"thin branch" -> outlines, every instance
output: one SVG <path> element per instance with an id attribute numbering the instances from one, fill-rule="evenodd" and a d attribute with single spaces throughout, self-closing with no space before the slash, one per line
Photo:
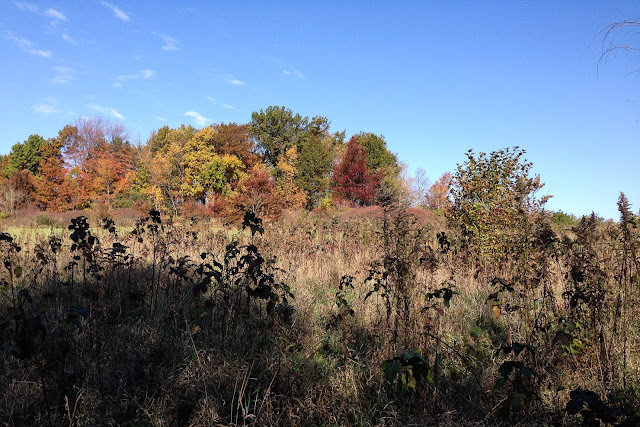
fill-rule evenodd
<path id="1" fill-rule="evenodd" d="M 631 52 L 640 51 L 640 48 L 634 46 L 630 44 L 631 40 L 640 34 L 640 18 L 611 23 L 599 31 L 596 38 L 602 38 L 601 45 L 601 54 L 598 60 L 597 69 L 598 75 L 601 64 L 605 62 L 611 54 L 618 51 Z M 624 44 L 617 44 L 615 39 L 617 34 L 626 29 L 638 29 L 631 32 Z"/>

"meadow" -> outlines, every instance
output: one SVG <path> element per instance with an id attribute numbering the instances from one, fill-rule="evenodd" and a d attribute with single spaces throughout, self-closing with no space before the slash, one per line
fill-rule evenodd
<path id="1" fill-rule="evenodd" d="M 212 217 L 169 217 L 154 210 L 138 217 L 134 212 L 42 214 L 2 220 L 0 242 L 3 261 L 0 318 L 3 353 L 0 366 L 0 418 L 5 425 L 601 425 L 638 425 L 639 370 L 638 281 L 639 264 L 637 219 L 623 203 L 621 221 L 603 221 L 594 215 L 566 224 L 552 223 L 550 216 L 530 217 L 505 249 L 484 251 L 468 244 L 439 213 L 391 202 L 379 207 L 287 212 L 280 219 L 267 222 L 248 212 L 241 221 L 225 223 Z"/>

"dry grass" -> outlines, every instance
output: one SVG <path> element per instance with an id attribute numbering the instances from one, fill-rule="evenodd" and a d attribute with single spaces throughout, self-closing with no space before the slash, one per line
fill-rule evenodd
<path id="1" fill-rule="evenodd" d="M 2 223 L 2 228 L 18 227 L 21 252 L 10 255 L 9 242 L 2 242 L 5 259 L 11 256 L 11 265 L 3 271 L 2 342 L 5 350 L 0 367 L 0 417 L 5 425 L 424 425 L 572 424 L 582 418 L 563 413 L 571 391 L 580 388 L 597 392 L 608 404 L 623 408 L 631 416 L 638 413 L 639 351 L 637 270 L 621 270 L 620 239 L 615 224 L 601 224 L 594 245 L 569 239 L 555 241 L 553 251 L 544 255 L 539 248 L 476 268 L 452 237 L 452 249 L 441 252 L 436 233 L 445 230 L 443 218 L 421 213 L 417 221 L 383 223 L 385 213 L 379 208 L 329 214 L 287 213 L 280 221 L 266 224 L 263 236 L 213 220 L 166 222 L 156 236 L 145 222 L 143 235 L 132 235 L 136 220 L 128 213 L 123 226 L 116 215 L 117 237 L 100 228 L 97 217 L 89 220 L 101 246 L 88 249 L 103 270 L 81 274 L 90 263 L 81 251 L 71 279 L 69 229 L 53 228 L 54 235 L 62 236 L 62 248 L 54 254 L 42 229 L 30 231 L 36 215 Z M 202 294 L 195 295 L 192 288 L 200 279 L 201 252 L 211 252 L 222 265 L 234 239 L 243 255 L 251 243 L 266 260 L 275 259 L 275 268 L 251 273 L 247 264 L 234 273 L 230 268 Z M 386 381 L 381 362 L 418 348 L 432 374 L 413 389 Z M 266 300 L 248 297 L 244 283 L 253 274 L 290 285 L 296 312 L 290 318 L 269 307 Z M 388 270 L 394 256 L 408 268 L 390 273 L 382 283 L 387 287 L 368 296 L 374 284 L 366 280 L 371 269 Z M 522 362 L 536 373 L 530 379 L 513 373 L 501 388 L 495 388 L 504 361 Z M 572 307 L 570 294 L 579 286 L 600 286 L 607 291 L 602 300 L 579 301 Z M 582 261 L 601 282 L 572 282 L 571 268 Z M 496 354 L 496 349 L 523 342 L 536 347 L 535 355 Z M 503 291 L 495 303 L 489 298 L 497 289 L 490 283 L 497 275 L 515 287 L 514 292 Z M 586 344 L 569 350 L 562 335 L 568 321 L 578 325 L 568 334 Z M 454 286 L 449 308 L 432 292 Z M 128 248 L 113 259 L 106 256 L 116 241 Z M 531 392 L 521 409 L 515 403 L 524 384 Z M 353 275 L 352 287 L 340 287 L 342 276 Z M 591 253 L 588 264 L 581 254 Z M 407 220 L 412 212 L 399 213 Z M 493 305 L 501 306 L 498 318 Z"/>

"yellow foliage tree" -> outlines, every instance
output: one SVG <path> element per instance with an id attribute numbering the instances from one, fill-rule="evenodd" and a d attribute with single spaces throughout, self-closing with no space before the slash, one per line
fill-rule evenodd
<path id="1" fill-rule="evenodd" d="M 191 138 L 187 142 L 184 147 L 182 159 L 185 171 L 181 188 L 186 196 L 194 197 L 204 201 L 206 189 L 201 176 L 204 166 L 208 163 L 213 161 L 216 156 L 216 152 L 214 146 L 214 138 L 216 130 L 211 127 L 207 127 L 200 130 Z"/>
<path id="2" fill-rule="evenodd" d="M 275 170 L 276 181 L 278 188 L 282 195 L 283 204 L 285 208 L 301 208 L 306 204 L 307 197 L 304 191 L 294 183 L 298 174 L 296 167 L 298 159 L 297 148 L 294 146 L 289 148 L 283 153 L 278 158 Z"/>

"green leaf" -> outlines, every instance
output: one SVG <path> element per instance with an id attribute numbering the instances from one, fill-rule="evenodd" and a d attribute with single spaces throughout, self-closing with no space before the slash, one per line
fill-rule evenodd
<path id="1" fill-rule="evenodd" d="M 385 375 L 386 380 L 390 383 L 392 383 L 400 371 L 400 366 L 394 359 L 390 359 L 382 362 L 382 369 Z"/>
<path id="2" fill-rule="evenodd" d="M 412 374 L 412 373 L 411 369 L 407 369 L 407 372 L 403 374 L 403 384 L 409 388 L 415 390 L 417 384 L 416 379 Z"/>

